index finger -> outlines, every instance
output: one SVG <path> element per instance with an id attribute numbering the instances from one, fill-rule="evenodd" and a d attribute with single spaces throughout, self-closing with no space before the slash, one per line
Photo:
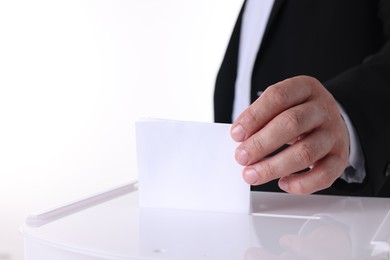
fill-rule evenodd
<path id="1" fill-rule="evenodd" d="M 275 84 L 267 88 L 259 98 L 244 111 L 240 115 L 233 124 L 231 130 L 231 135 L 234 141 L 240 142 L 244 141 L 262 128 L 270 121 L 279 114 L 289 108 L 302 103 L 310 97 L 312 93 L 312 89 L 309 84 L 314 84 L 312 80 L 307 81 L 306 79 L 312 79 L 309 77 L 294 77 Z"/>

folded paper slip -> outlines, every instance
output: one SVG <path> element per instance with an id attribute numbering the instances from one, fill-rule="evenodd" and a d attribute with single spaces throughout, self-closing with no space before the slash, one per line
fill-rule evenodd
<path id="1" fill-rule="evenodd" d="M 164 208 L 224 212 L 249 213 L 250 197 L 250 188 L 242 178 L 242 167 L 234 160 L 234 152 L 238 144 L 230 138 L 230 124 L 225 124 L 152 119 L 147 119 L 136 122 L 136 131 L 139 191 L 139 207 Z"/>

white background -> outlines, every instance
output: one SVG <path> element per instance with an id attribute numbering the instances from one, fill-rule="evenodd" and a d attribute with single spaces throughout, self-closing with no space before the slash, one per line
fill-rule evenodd
<path id="1" fill-rule="evenodd" d="M 241 4 L 243 0 L 102 0 L 69 0 L 65 1 L 41 0 L 2 0 L 0 4 L 0 260 L 23 259 L 22 238 L 17 230 L 28 213 L 67 202 L 136 179 L 134 121 L 140 117 L 156 117 L 202 121 L 212 121 L 212 96 L 215 77 Z"/>

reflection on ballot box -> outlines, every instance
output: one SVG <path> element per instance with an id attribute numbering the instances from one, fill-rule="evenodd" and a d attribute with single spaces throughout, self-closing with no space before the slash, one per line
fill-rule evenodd
<path id="1" fill-rule="evenodd" d="M 25 242 L 26 260 L 45 259 L 70 259 L 74 260 L 107 259 L 283 259 L 389 259 L 390 225 L 390 200 L 383 198 L 367 198 L 312 195 L 300 196 L 278 193 L 251 192 L 251 214 L 145 208 L 139 208 L 137 184 L 133 183 L 92 196 L 88 198 L 49 210 L 36 213 L 28 217 L 21 230 Z"/>

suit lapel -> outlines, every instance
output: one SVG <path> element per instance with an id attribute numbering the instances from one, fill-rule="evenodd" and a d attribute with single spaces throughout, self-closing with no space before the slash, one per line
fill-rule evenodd
<path id="1" fill-rule="evenodd" d="M 275 21 L 277 17 L 277 15 L 281 9 L 281 8 L 286 0 L 275 0 L 273 7 L 271 11 L 270 16 L 268 20 L 268 22 L 264 33 L 263 40 L 264 41 L 267 37 L 270 32 L 270 29 Z"/>

